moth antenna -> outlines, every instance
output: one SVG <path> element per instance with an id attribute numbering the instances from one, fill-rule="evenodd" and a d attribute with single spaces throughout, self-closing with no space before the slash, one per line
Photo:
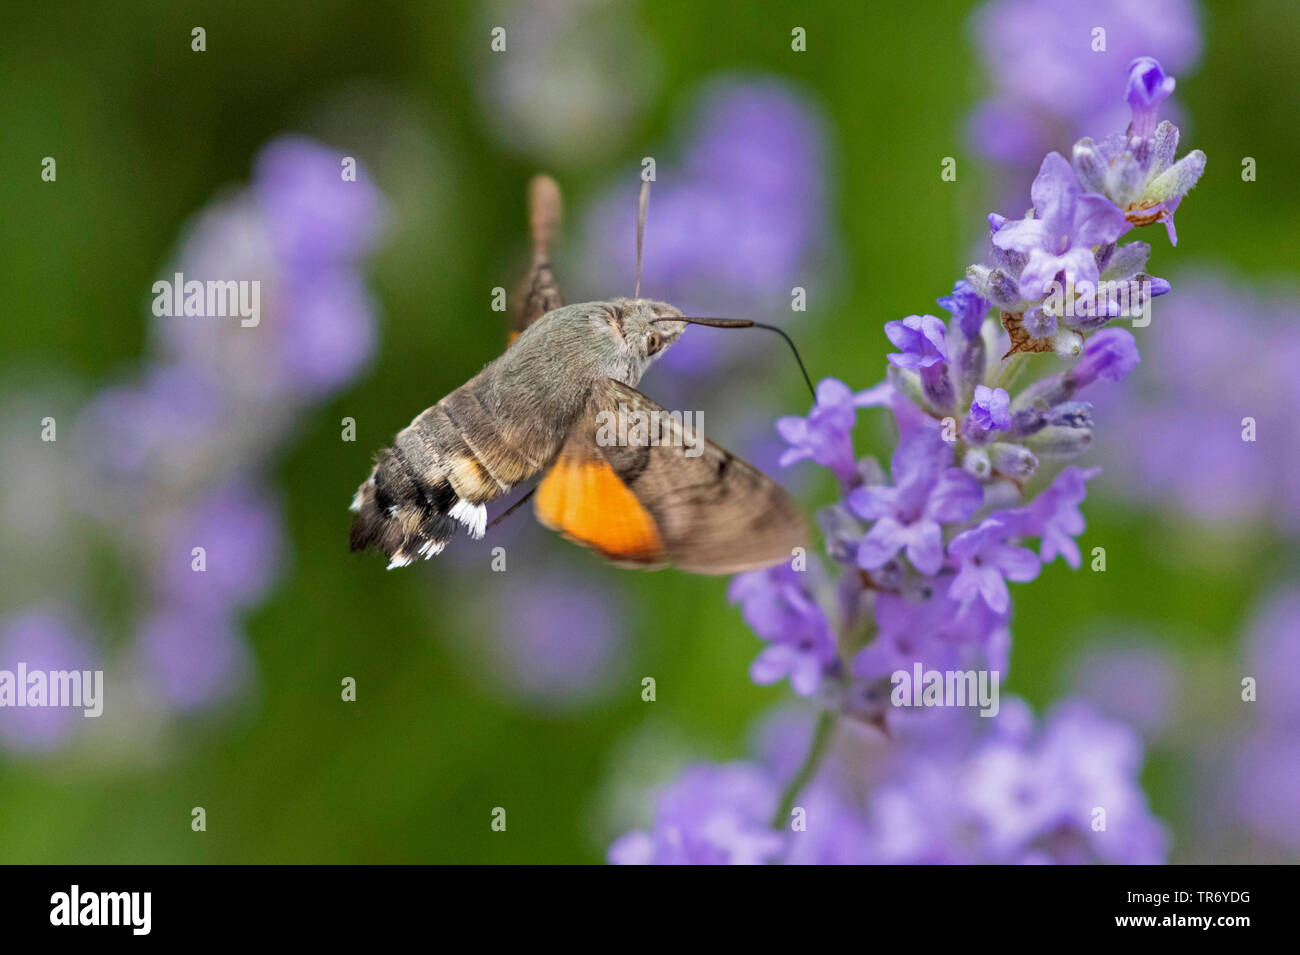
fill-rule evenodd
<path id="1" fill-rule="evenodd" d="M 533 264 L 547 262 L 549 255 L 550 245 L 557 231 L 562 215 L 562 201 L 559 186 L 553 178 L 544 174 L 539 174 L 531 180 L 528 191 L 529 221 L 532 245 Z"/>
<path id="2" fill-rule="evenodd" d="M 655 322 L 676 321 L 716 328 L 759 328 L 775 332 L 785 340 L 794 356 L 815 403 L 817 397 L 815 388 L 794 342 L 784 330 L 776 326 L 745 319 L 731 318 L 696 317 L 685 317 L 683 318 L 666 318 L 656 319 Z"/>
<path id="3" fill-rule="evenodd" d="M 642 273 L 643 243 L 650 191 L 650 180 L 643 180 L 640 189 L 638 205 L 636 240 L 636 271 L 634 299 L 639 299 Z"/>

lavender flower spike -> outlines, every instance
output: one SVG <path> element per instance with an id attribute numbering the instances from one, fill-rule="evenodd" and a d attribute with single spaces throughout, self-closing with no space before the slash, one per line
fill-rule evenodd
<path id="1" fill-rule="evenodd" d="M 842 496 L 819 515 L 837 577 L 828 580 L 797 562 L 736 578 L 728 595 L 766 646 L 750 668 L 756 684 L 786 679 L 819 709 L 810 743 L 778 801 L 768 789 L 769 827 L 783 829 L 797 798 L 821 829 L 782 844 L 759 836 L 760 792 L 772 780 L 738 770 L 701 771 L 680 784 L 691 797 L 666 800 L 691 810 L 683 815 L 662 806 L 653 831 L 624 836 L 610 853 L 614 862 L 845 861 L 1153 862 L 1164 859 L 1168 837 L 1147 810 L 1135 777 L 1141 754 L 1134 734 L 1073 707 L 1060 709 L 1037 736 L 1027 707 L 1008 702 L 991 733 L 952 763 L 971 735 L 943 716 L 900 711 L 890 688 L 895 670 L 908 668 L 1007 670 L 1012 605 L 1008 583 L 1032 581 L 1059 556 L 1076 569 L 1081 564 L 1082 503 L 1095 469 L 1066 468 L 1042 491 L 1032 479 L 1043 461 L 1083 454 L 1093 440 L 1093 404 L 1078 397 L 1083 388 L 1124 378 L 1140 360 L 1133 334 L 1109 323 L 1146 308 L 1170 286 L 1146 272 L 1151 246 L 1117 241 L 1146 214 L 1168 222 L 1184 181 L 1171 162 L 1177 134 L 1171 124 L 1155 122 L 1155 111 L 1174 85 L 1154 60 L 1140 58 L 1131 69 L 1128 97 L 1134 118 L 1127 132 L 1075 148 L 1075 167 L 1055 152 L 1044 158 L 1032 188 L 1033 210 L 1018 222 L 991 214 L 991 256 L 939 301 L 953 319 L 915 314 L 883 326 L 893 346 L 886 383 L 857 395 L 835 378 L 822 381 L 809 416 L 782 419 L 777 427 L 790 446 L 782 463 L 812 458 L 837 474 Z M 914 778 L 890 781 L 875 763 L 818 773 L 824 759 L 863 752 L 838 742 L 839 720 L 884 730 Z M 858 407 L 888 404 L 899 432 L 888 481 L 872 458 L 856 460 L 851 433 Z M 1111 834 L 1087 827 L 1089 811 L 1100 804 L 1119 812 Z M 840 777 L 855 781 L 852 795 L 833 789 Z M 1133 207 L 1118 201 L 1130 196 L 1164 206 Z M 941 748 L 911 762 L 928 738 Z M 1013 347 L 998 359 L 988 353 L 1008 339 Z M 1041 369 L 1036 381 L 1020 381 L 1030 369 Z"/>

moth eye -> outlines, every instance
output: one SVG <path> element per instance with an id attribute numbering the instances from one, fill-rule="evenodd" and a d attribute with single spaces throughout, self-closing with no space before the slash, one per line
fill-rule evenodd
<path id="1" fill-rule="evenodd" d="M 660 336 L 656 333 L 647 334 L 646 343 L 646 351 L 647 355 L 653 355 L 659 350 L 661 343 Z"/>

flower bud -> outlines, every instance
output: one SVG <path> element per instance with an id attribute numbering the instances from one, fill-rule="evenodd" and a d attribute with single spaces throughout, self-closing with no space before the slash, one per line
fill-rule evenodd
<path id="1" fill-rule="evenodd" d="M 1024 440 L 1041 457 L 1059 460 L 1073 458 L 1087 451 L 1092 441 L 1092 429 L 1071 427 L 1050 424 Z"/>
<path id="2" fill-rule="evenodd" d="M 961 466 L 966 472 L 982 482 L 986 480 L 991 476 L 993 468 L 988 452 L 982 448 L 968 448 L 962 459 Z"/>
<path id="3" fill-rule="evenodd" d="M 1052 408 L 1045 417 L 1045 423 L 1049 425 L 1073 428 L 1093 428 L 1092 411 L 1093 407 L 1092 403 L 1085 401 L 1069 401 Z"/>
<path id="4" fill-rule="evenodd" d="M 1018 480 L 1028 479 L 1038 468 L 1038 460 L 1029 449 L 1021 445 L 1002 442 L 996 442 L 989 446 L 990 461 L 996 471 Z"/>
<path id="5" fill-rule="evenodd" d="M 1100 378 L 1112 382 L 1120 381 L 1135 368 L 1139 361 L 1137 346 L 1131 333 L 1124 329 L 1108 328 L 1092 336 L 1087 342 L 1083 358 L 1066 374 L 1077 390 L 1086 387 Z"/>

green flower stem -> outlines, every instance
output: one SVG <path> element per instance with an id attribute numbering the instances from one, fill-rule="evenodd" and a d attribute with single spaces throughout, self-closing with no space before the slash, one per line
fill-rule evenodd
<path id="1" fill-rule="evenodd" d="M 1029 353 L 1025 352 L 1017 352 L 1001 363 L 992 387 L 1001 387 L 1011 393 L 1016 381 L 1024 370 Z"/>
<path id="2" fill-rule="evenodd" d="M 816 774 L 833 738 L 838 715 L 835 710 L 827 709 L 820 714 L 808 752 L 797 772 L 785 789 L 772 822 L 772 828 L 780 830 L 785 828 L 800 793 Z"/>

